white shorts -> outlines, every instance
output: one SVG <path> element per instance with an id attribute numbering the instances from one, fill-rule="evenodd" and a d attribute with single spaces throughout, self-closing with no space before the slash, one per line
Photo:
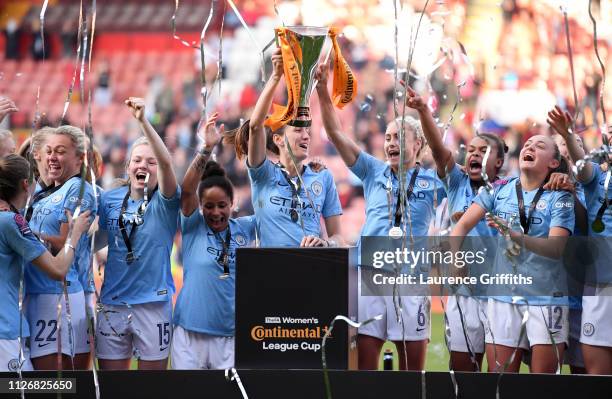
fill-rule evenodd
<path id="1" fill-rule="evenodd" d="M 101 359 L 114 360 L 127 359 L 133 356 L 139 359 L 147 361 L 165 360 L 169 355 L 169 348 L 172 337 L 172 301 L 166 301 L 132 305 L 104 305 L 97 316 L 96 340 L 97 348 L 97 357 Z"/>
<path id="2" fill-rule="evenodd" d="M 84 292 L 68 294 L 72 329 L 72 334 L 69 334 L 68 315 L 64 294 L 31 294 L 27 296 L 26 315 L 30 328 L 30 344 L 31 358 L 37 358 L 58 352 L 57 330 L 61 328 L 61 353 L 71 356 L 77 354 L 90 352 L 88 333 L 88 325 L 85 310 Z M 61 297 L 61 325 L 58 325 L 57 316 L 57 304 Z"/>
<path id="3" fill-rule="evenodd" d="M 174 329 L 172 343 L 171 359 L 172 369 L 178 370 L 211 369 L 226 369 L 234 367 L 234 337 L 215 336 L 186 330 L 177 325 Z"/>
<path id="4" fill-rule="evenodd" d="M 469 353 L 466 339 L 468 340 L 471 351 L 475 353 L 484 353 L 485 345 L 485 326 L 487 322 L 487 299 L 479 299 L 472 296 L 449 296 L 446 308 L 446 314 L 449 322 L 450 332 L 451 333 L 449 346 L 451 351 L 462 352 Z M 457 304 L 458 299 L 461 310 L 460 314 Z M 460 315 L 463 314 L 463 323 Z"/>
<path id="5" fill-rule="evenodd" d="M 87 313 L 95 317 L 96 300 L 95 293 L 85 293 L 85 303 L 86 307 L 90 313 Z"/>
<path id="6" fill-rule="evenodd" d="M 485 325 L 485 342 L 489 344 L 504 345 L 512 348 L 517 347 L 528 349 L 533 346 L 541 344 L 548 345 L 552 344 L 550 334 L 552 334 L 555 344 L 568 343 L 569 324 L 568 319 L 569 307 L 557 305 L 522 305 L 503 302 L 489 298 L 487 311 L 490 329 Z M 530 313 L 526 325 L 526 332 L 518 343 L 523 316 L 526 309 Z"/>
<path id="7" fill-rule="evenodd" d="M 580 337 L 580 342 L 586 344 L 595 346 L 612 347 L 612 336 L 610 332 L 612 329 L 612 319 L 610 316 L 612 313 L 612 297 L 610 292 L 602 292 L 600 291 L 597 296 L 584 296 L 582 299 L 582 327 Z M 609 288 L 604 289 L 609 291 Z"/>
<path id="8" fill-rule="evenodd" d="M 14 372 L 18 371 L 19 365 L 19 344 L 17 339 L 13 340 L 0 340 L 0 372 Z M 26 344 L 27 339 L 29 338 L 25 337 L 22 340 L 22 345 L 24 358 L 21 370 L 24 371 L 32 371 L 33 367 L 30 358 L 30 351 Z"/>
<path id="9" fill-rule="evenodd" d="M 424 296 L 401 296 L 396 298 L 401 300 L 401 312 L 404 328 L 402 329 L 401 320 L 398 321 L 393 301 L 393 297 L 383 296 L 359 296 L 358 309 L 359 321 L 362 322 L 378 315 L 382 315 L 382 319 L 373 321 L 359 328 L 358 333 L 378 338 L 382 340 L 399 341 L 412 341 L 429 340 L 431 335 L 430 312 L 430 297 Z"/>

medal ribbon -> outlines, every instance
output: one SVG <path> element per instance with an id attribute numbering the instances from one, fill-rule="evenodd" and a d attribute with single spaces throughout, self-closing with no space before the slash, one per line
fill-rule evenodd
<path id="1" fill-rule="evenodd" d="M 229 263 L 230 242 L 231 238 L 230 226 L 228 224 L 225 236 L 225 240 L 221 237 L 219 233 L 215 233 L 216 238 L 222 243 L 222 251 L 217 260 L 218 263 L 223 266 L 223 274 L 219 277 L 223 279 L 229 277 L 230 273 L 229 267 L 228 263 Z"/>
<path id="2" fill-rule="evenodd" d="M 136 222 L 132 222 L 133 226 L 128 236 L 126 230 L 126 226 L 124 221 L 124 217 L 127 210 L 127 203 L 130 196 L 130 187 L 128 186 L 127 192 L 123 200 L 118 222 L 121 234 L 128 253 L 127 252 L 126 261 L 130 265 L 135 259 L 131 242 L 133 236 L 136 231 L 139 224 Z M 147 198 L 145 196 L 145 202 L 143 202 L 143 206 L 139 206 L 137 212 L 137 216 L 143 219 L 146 208 L 146 202 Z M 153 195 L 157 189 L 157 186 L 153 192 Z"/>
<path id="3" fill-rule="evenodd" d="M 518 203 L 519 211 L 520 223 L 523 229 L 524 234 L 527 235 L 528 234 L 531 222 L 527 217 L 525 213 L 525 209 L 524 200 L 522 192 L 522 186 L 519 178 L 516 184 L 516 194 Z M 544 191 L 543 187 L 541 185 L 538 190 L 529 207 L 529 215 L 531 216 L 540 198 Z"/>
<path id="4" fill-rule="evenodd" d="M 409 202 L 411 195 L 412 197 L 417 176 L 420 170 L 420 165 L 417 164 L 412 174 L 406 194 L 406 201 Z M 398 190 L 397 202 L 395 208 L 394 227 L 399 227 L 401 223 L 402 217 L 402 213 L 400 204 L 401 202 L 400 195 L 400 191 Z"/>

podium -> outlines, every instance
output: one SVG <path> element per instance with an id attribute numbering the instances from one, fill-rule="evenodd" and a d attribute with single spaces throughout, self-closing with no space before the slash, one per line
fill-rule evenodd
<path id="1" fill-rule="evenodd" d="M 321 350 L 322 339 L 335 315 L 343 315 L 357 321 L 357 289 L 356 248 L 239 248 L 236 255 L 235 350 L 235 363 L 237 368 L 248 369 L 322 369 Z M 343 322 L 337 322 L 330 337 L 326 340 L 326 356 L 328 369 L 357 369 L 356 329 Z"/>

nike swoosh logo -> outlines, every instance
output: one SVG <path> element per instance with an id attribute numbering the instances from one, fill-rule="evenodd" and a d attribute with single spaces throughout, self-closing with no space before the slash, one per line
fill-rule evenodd
<path id="1" fill-rule="evenodd" d="M 416 331 L 419 332 L 420 332 L 426 329 L 425 327 L 421 328 L 416 328 Z"/>
<path id="2" fill-rule="evenodd" d="M 502 197 L 500 196 L 496 198 L 499 200 L 503 200 L 507 198 L 508 198 L 508 196 Z"/>
<path id="3" fill-rule="evenodd" d="M 167 346 L 165 347 L 160 347 L 160 352 L 161 352 L 167 349 L 169 347 Z"/>
<path id="4" fill-rule="evenodd" d="M 46 342 L 48 343 L 40 344 L 39 342 L 38 347 L 40 348 L 44 347 L 50 344 L 50 342 Z"/>

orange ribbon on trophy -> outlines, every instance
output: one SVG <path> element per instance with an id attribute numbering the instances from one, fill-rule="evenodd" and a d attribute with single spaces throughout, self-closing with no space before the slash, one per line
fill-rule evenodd
<path id="1" fill-rule="evenodd" d="M 281 51 L 283 62 L 283 69 L 286 82 L 288 102 L 286 106 L 281 106 L 273 103 L 273 113 L 266 120 L 264 124 L 275 131 L 282 127 L 295 118 L 297 111 L 297 106 L 299 103 L 299 98 L 301 83 L 301 77 L 300 68 L 298 61 L 301 63 L 301 49 L 298 43 L 292 40 L 292 36 L 287 35 L 287 28 L 282 27 L 276 29 L 279 44 Z M 297 61 L 294 54 L 294 50 L 298 57 Z"/>
<path id="2" fill-rule="evenodd" d="M 340 30 L 334 26 L 329 29 L 329 34 L 334 50 L 334 69 L 333 80 L 332 99 L 335 106 L 341 109 L 346 105 L 353 101 L 353 100 L 357 94 L 357 82 L 349 65 L 343 57 L 336 37 Z"/>

